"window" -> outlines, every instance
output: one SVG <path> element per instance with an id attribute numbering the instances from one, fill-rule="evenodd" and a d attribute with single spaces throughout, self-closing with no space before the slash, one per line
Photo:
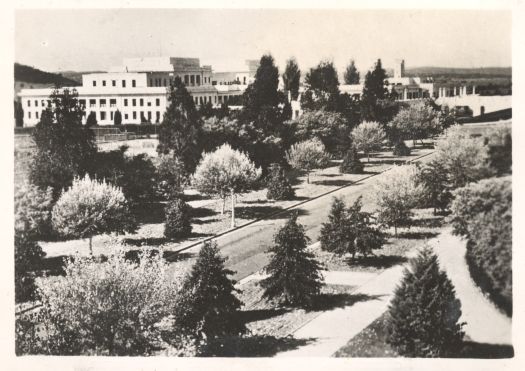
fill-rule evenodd
<path id="1" fill-rule="evenodd" d="M 132 87 L 136 87 L 136 80 L 132 80 Z"/>
<path id="2" fill-rule="evenodd" d="M 198 74 L 196 77 L 196 81 L 197 85 L 200 85 L 200 77 Z"/>
<path id="3" fill-rule="evenodd" d="M 102 80 L 102 86 L 106 87 L 104 86 L 106 86 L 106 81 L 104 80 Z"/>
<path id="4" fill-rule="evenodd" d="M 160 99 L 158 98 L 156 98 L 156 106 L 160 106 Z"/>
<path id="5" fill-rule="evenodd" d="M 31 107 L 31 102 L 29 99 L 27 102 L 27 106 L 30 107 Z"/>
<path id="6" fill-rule="evenodd" d="M 51 107 L 51 100 L 47 100 L 47 106 L 50 107 Z"/>
<path id="7" fill-rule="evenodd" d="M 110 111 L 110 120 L 113 120 L 114 118 L 114 112 L 112 111 Z"/>
<path id="8" fill-rule="evenodd" d="M 140 106 L 144 106 L 144 99 L 142 98 L 140 98 Z"/>
<path id="9" fill-rule="evenodd" d="M 156 122 L 157 124 L 160 120 L 160 113 L 158 110 L 156 113 Z"/>
<path id="10" fill-rule="evenodd" d="M 40 118 L 39 117 L 39 112 L 38 111 L 34 113 L 36 114 L 35 115 L 36 119 Z"/>
<path id="11" fill-rule="evenodd" d="M 148 101 L 147 104 L 147 106 L 151 106 L 151 102 Z"/>
<path id="12" fill-rule="evenodd" d="M 106 107 L 106 99 L 100 99 L 100 107 Z"/>
<path id="13" fill-rule="evenodd" d="M 85 99 L 81 99 L 80 98 L 79 103 L 82 107 L 85 107 L 86 105 L 86 101 Z M 44 105 L 43 102 L 42 105 Z"/>
<path id="14" fill-rule="evenodd" d="M 189 77 L 188 75 L 184 75 L 184 83 L 185 85 L 189 85 Z"/>
<path id="15" fill-rule="evenodd" d="M 122 87 L 125 88 L 126 86 L 126 80 L 122 80 Z"/>
<path id="16" fill-rule="evenodd" d="M 136 120 L 137 116 L 136 111 L 133 111 L 132 114 L 133 120 Z"/>
<path id="17" fill-rule="evenodd" d="M 94 87 L 98 86 L 96 84 L 96 80 L 93 80 L 92 84 L 93 82 L 93 87 Z"/>
<path id="18" fill-rule="evenodd" d="M 164 80 L 164 86 L 167 86 L 167 81 L 165 77 Z"/>
<path id="19" fill-rule="evenodd" d="M 95 99 L 91 99 L 89 100 L 90 106 L 91 107 L 96 107 L 96 101 Z"/>
<path id="20" fill-rule="evenodd" d="M 193 99 L 195 100 L 195 104 L 198 104 L 198 98 L 196 97 Z"/>
<path id="21" fill-rule="evenodd" d="M 124 99 L 124 106 L 128 106 L 128 99 Z"/>
<path id="22" fill-rule="evenodd" d="M 116 107 L 116 99 L 110 99 L 110 107 Z"/>
<path id="23" fill-rule="evenodd" d="M 151 121 L 152 116 L 151 111 L 148 111 L 147 113 L 148 121 Z"/>
<path id="24" fill-rule="evenodd" d="M 101 121 L 105 121 L 106 119 L 106 112 L 102 111 L 100 113 L 100 119 Z"/>
<path id="25" fill-rule="evenodd" d="M 136 106 L 136 99 L 132 99 L 132 106 Z"/>
<path id="26" fill-rule="evenodd" d="M 153 79 L 150 78 L 150 86 L 153 86 Z"/>
<path id="27" fill-rule="evenodd" d="M 31 119 L 31 112 L 28 112 L 28 118 Z"/>
<path id="28" fill-rule="evenodd" d="M 126 112 L 124 115 L 125 120 L 128 120 L 128 115 Z"/>
<path id="29" fill-rule="evenodd" d="M 38 100 L 35 100 L 35 107 L 38 107 Z"/>
<path id="30" fill-rule="evenodd" d="M 45 100 L 41 100 L 41 106 L 44 107 L 45 107 Z"/>
<path id="31" fill-rule="evenodd" d="M 195 84 L 195 77 L 194 75 L 190 75 L 190 84 L 193 85 Z"/>
<path id="32" fill-rule="evenodd" d="M 112 86 L 115 87 L 116 87 L 116 80 L 112 80 Z"/>

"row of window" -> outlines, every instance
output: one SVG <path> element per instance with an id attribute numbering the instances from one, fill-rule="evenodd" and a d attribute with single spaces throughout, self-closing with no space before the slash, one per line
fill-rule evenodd
<path id="1" fill-rule="evenodd" d="M 111 85 L 112 87 L 116 87 L 117 85 L 117 80 L 111 80 Z M 126 88 L 126 80 L 121 80 L 121 86 L 124 88 Z M 106 82 L 107 82 L 106 80 L 102 80 L 101 82 L 103 87 L 105 87 L 107 86 Z M 132 87 L 136 87 L 136 80 L 131 80 Z M 92 81 L 92 86 L 95 87 L 97 86 L 97 81 L 95 80 Z"/>
<path id="2" fill-rule="evenodd" d="M 45 107 L 46 100 L 43 99 L 41 100 L 40 101 L 35 99 L 34 102 L 34 106 L 37 107 L 39 106 L 39 101 L 41 105 L 43 107 Z M 31 100 L 27 100 L 27 107 L 31 107 Z M 49 100 L 47 100 L 47 106 L 50 107 L 51 105 L 51 101 Z"/>
<path id="3" fill-rule="evenodd" d="M 151 112 L 153 111 L 131 111 L 131 118 L 136 121 L 139 116 L 141 122 L 152 121 L 153 114 L 155 114 L 155 122 L 160 122 L 161 112 L 159 111 Z M 108 116 L 106 111 L 100 111 L 98 114 L 97 120 L 103 121 L 107 121 Z M 123 113 L 123 120 L 130 120 L 130 114 L 128 113 Z M 109 111 L 109 120 L 114 120 L 114 111 Z"/>

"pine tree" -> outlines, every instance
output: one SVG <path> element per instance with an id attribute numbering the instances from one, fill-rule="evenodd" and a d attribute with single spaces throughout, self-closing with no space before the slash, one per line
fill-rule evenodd
<path id="1" fill-rule="evenodd" d="M 344 77 L 345 84 L 359 84 L 360 79 L 360 75 L 355 65 L 355 61 L 352 59 L 345 72 Z"/>
<path id="2" fill-rule="evenodd" d="M 347 211 L 345 203 L 340 198 L 333 198 L 332 204 L 327 223 L 323 223 L 321 229 L 319 238 L 321 249 L 327 251 L 340 255 L 343 255 L 349 252 L 355 252 L 354 245 L 355 236 L 348 222 Z"/>
<path id="3" fill-rule="evenodd" d="M 387 92 L 385 85 L 386 76 L 386 72 L 382 67 L 381 59 L 378 59 L 372 71 L 368 71 L 366 75 L 361 99 L 362 106 L 361 108 L 362 120 L 371 121 L 382 121 L 382 115 L 380 101 L 386 98 Z"/>
<path id="4" fill-rule="evenodd" d="M 34 299 L 36 298 L 36 288 L 33 271 L 41 260 L 45 255 L 40 246 L 33 240 L 28 232 L 24 230 L 15 230 L 15 298 L 16 302 L 21 302 Z"/>
<path id="5" fill-rule="evenodd" d="M 234 286 L 236 282 L 227 276 L 235 273 L 224 267 L 225 259 L 220 256 L 216 242 L 206 241 L 200 251 L 196 262 L 192 268 L 191 272 L 184 281 L 175 311 L 175 330 L 185 335 L 198 339 L 206 338 L 210 341 L 215 338 L 227 335 L 236 335 L 246 333 L 245 323 L 239 319 L 239 311 L 242 304 L 234 293 L 239 292 Z"/>
<path id="6" fill-rule="evenodd" d="M 423 198 L 433 210 L 434 214 L 436 214 L 438 210 L 445 211 L 448 207 L 453 198 L 452 195 L 452 188 L 446 168 L 440 161 L 433 160 L 428 163 L 422 168 L 418 174 L 418 180 L 424 186 Z"/>
<path id="7" fill-rule="evenodd" d="M 191 219 L 191 214 L 192 208 L 180 198 L 169 201 L 166 207 L 165 214 L 164 236 L 167 238 L 183 238 L 189 236 L 192 230 Z"/>
<path id="8" fill-rule="evenodd" d="M 169 86 L 168 95 L 168 106 L 163 118 L 163 120 L 159 127 L 159 143 L 157 149 L 158 154 L 167 154 L 172 152 L 174 156 L 182 160 L 189 175 L 193 172 L 200 158 L 201 150 L 200 144 L 201 129 L 198 114 L 193 99 L 180 78 L 176 77 L 173 84 Z"/>
<path id="9" fill-rule="evenodd" d="M 407 146 L 403 140 L 399 140 L 395 145 L 393 151 L 393 155 L 396 156 L 409 156 L 411 153 L 411 149 Z"/>
<path id="10" fill-rule="evenodd" d="M 120 126 L 122 123 L 122 115 L 120 111 L 118 109 L 114 114 L 114 125 L 116 126 Z"/>
<path id="11" fill-rule="evenodd" d="M 22 105 L 20 101 L 15 100 L 14 103 L 14 113 L 15 123 L 15 127 L 23 127 L 23 123 L 24 111 Z"/>
<path id="12" fill-rule="evenodd" d="M 310 240 L 304 233 L 304 227 L 297 223 L 297 214 L 293 213 L 285 224 L 277 233 L 274 238 L 274 245 L 267 251 L 272 254 L 269 264 L 264 269 L 270 275 L 260 283 L 264 290 L 263 298 L 271 299 L 276 299 L 283 304 L 287 304 L 297 306 L 310 305 L 319 293 L 322 286 L 321 266 L 317 261 L 312 253 L 306 250 L 308 244 Z"/>
<path id="13" fill-rule="evenodd" d="M 267 198 L 275 200 L 290 200 L 295 196 L 295 192 L 288 178 L 285 173 L 284 169 L 278 164 L 272 164 L 270 168 L 266 183 L 268 188 L 267 191 Z"/>
<path id="14" fill-rule="evenodd" d="M 91 128 L 89 127 L 93 127 L 97 125 L 96 113 L 93 111 L 91 112 L 90 112 L 86 120 L 86 127 Z"/>
<path id="15" fill-rule="evenodd" d="M 346 153 L 340 166 L 340 172 L 350 174 L 362 174 L 364 171 L 364 164 L 361 162 L 355 146 L 351 146 L 351 147 Z"/>
<path id="16" fill-rule="evenodd" d="M 387 342 L 393 346 L 401 355 L 411 357 L 445 357 L 453 356 L 459 350 L 464 334 L 462 330 L 463 323 L 458 322 L 461 315 L 461 305 L 455 294 L 455 290 L 446 273 L 440 270 L 436 255 L 427 247 L 412 261 L 410 269 L 405 269 L 402 282 L 397 288 L 389 307 L 389 318 Z"/>
<path id="17" fill-rule="evenodd" d="M 284 84 L 284 90 L 290 93 L 292 100 L 297 100 L 299 91 L 300 80 L 301 72 L 295 59 L 296 58 L 290 58 L 287 62 L 286 66 L 285 71 L 282 76 Z"/>
<path id="18" fill-rule="evenodd" d="M 385 241 L 383 234 L 380 230 L 371 223 L 371 219 L 372 215 L 370 213 L 362 211 L 362 196 L 360 196 L 348 210 L 348 223 L 355 237 L 354 243 L 353 258 L 355 253 L 360 253 L 365 257 L 368 255 L 373 253 L 373 250 L 381 248 Z"/>

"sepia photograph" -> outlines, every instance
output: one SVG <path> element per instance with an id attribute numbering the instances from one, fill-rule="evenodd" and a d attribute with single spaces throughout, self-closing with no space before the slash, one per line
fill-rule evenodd
<path id="1" fill-rule="evenodd" d="M 97 7 L 14 6 L 13 14 L 13 59 L 7 58 L 14 89 L 2 100 L 14 108 L 3 123 L 13 140 L 11 191 L 7 247 L 14 246 L 6 285 L 13 286 L 10 338 L 14 362 L 40 361 L 75 360 L 76 364 L 61 369 L 85 369 L 79 359 L 160 359 L 175 367 L 180 359 L 273 359 L 275 368 L 302 369 L 289 362 L 301 359 L 338 359 L 348 369 L 352 358 L 388 363 L 387 359 L 496 360 L 492 369 L 506 370 L 516 356 L 514 313 L 518 315 L 513 278 L 513 106 L 513 55 L 513 8 L 413 8 L 277 7 L 155 7 Z M 180 369 L 209 369 L 203 365 Z"/>

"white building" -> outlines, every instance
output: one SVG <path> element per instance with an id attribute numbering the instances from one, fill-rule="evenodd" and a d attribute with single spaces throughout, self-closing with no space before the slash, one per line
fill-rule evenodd
<path id="1" fill-rule="evenodd" d="M 115 112 L 119 110 L 122 115 L 122 122 L 137 124 L 143 122 L 159 123 L 167 107 L 167 88 L 177 76 L 183 81 L 197 106 L 210 103 L 214 106 L 218 106 L 243 93 L 250 81 L 250 71 L 246 72 L 247 79 L 241 78 L 237 84 L 212 84 L 218 80 L 214 76 L 211 66 L 200 66 L 199 59 L 194 58 L 151 57 L 153 58 L 125 58 L 122 66 L 110 68 L 110 72 L 86 74 L 82 76 L 82 86 L 73 88 L 79 93 L 79 101 L 85 108 L 85 118 L 93 111 L 99 125 L 112 125 Z M 42 112 L 50 103 L 49 97 L 54 89 L 22 89 L 18 95 L 21 101 L 24 112 L 24 126 L 34 126 L 39 122 Z"/>

